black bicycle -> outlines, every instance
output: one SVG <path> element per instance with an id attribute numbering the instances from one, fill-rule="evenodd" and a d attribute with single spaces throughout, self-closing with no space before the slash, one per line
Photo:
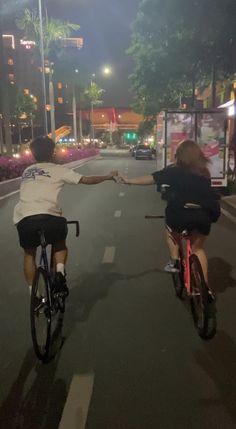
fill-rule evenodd
<path id="1" fill-rule="evenodd" d="M 41 250 L 39 265 L 38 265 L 34 281 L 32 286 L 30 315 L 31 319 L 31 332 L 34 349 L 36 354 L 39 359 L 45 362 L 54 355 L 51 349 L 54 342 L 62 328 L 63 321 L 63 317 L 65 310 L 65 296 L 54 293 L 53 289 L 55 272 L 54 265 L 54 252 L 53 245 L 48 246 L 45 239 L 45 235 L 43 230 L 39 230 Z M 76 237 L 79 236 L 79 221 L 68 221 L 67 224 L 74 224 L 76 227 Z M 49 256 L 50 258 L 50 266 L 49 263 Z"/>

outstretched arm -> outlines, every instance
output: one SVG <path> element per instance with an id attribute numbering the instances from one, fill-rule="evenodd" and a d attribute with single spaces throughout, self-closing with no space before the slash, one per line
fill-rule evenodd
<path id="1" fill-rule="evenodd" d="M 79 183 L 89 185 L 98 184 L 108 180 L 112 180 L 115 181 L 115 177 L 116 177 L 118 173 L 117 171 L 113 171 L 108 174 L 109 175 L 99 176 L 82 176 Z"/>
<path id="2" fill-rule="evenodd" d="M 132 185 L 149 185 L 156 184 L 152 175 L 136 177 L 134 178 L 127 178 L 120 174 L 119 175 L 120 183 L 122 183 Z"/>

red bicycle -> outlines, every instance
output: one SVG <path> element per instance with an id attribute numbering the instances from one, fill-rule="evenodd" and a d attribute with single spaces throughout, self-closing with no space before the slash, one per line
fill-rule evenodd
<path id="1" fill-rule="evenodd" d="M 186 229 L 180 234 L 179 245 L 179 272 L 172 273 L 172 277 L 175 291 L 178 298 L 182 299 L 184 290 L 189 300 L 194 324 L 200 337 L 204 339 L 209 339 L 213 338 L 216 332 L 216 312 L 215 301 L 212 293 L 205 281 L 201 264 L 197 255 L 192 252 L 190 234 Z M 145 219 L 163 219 L 165 216 L 153 215 L 146 215 Z"/>

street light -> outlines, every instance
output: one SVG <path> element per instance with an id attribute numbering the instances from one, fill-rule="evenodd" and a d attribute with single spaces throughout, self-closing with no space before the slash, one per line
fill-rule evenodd
<path id="1" fill-rule="evenodd" d="M 41 0 L 38 0 L 39 15 L 40 29 L 40 53 L 41 57 L 42 75 L 42 90 L 43 94 L 44 118 L 44 131 L 47 136 L 48 132 L 48 124 L 46 106 L 47 102 L 46 101 L 46 90 L 45 71 L 45 64 L 44 49 L 43 32 L 43 28 L 42 9 L 42 5 Z"/>
<path id="2" fill-rule="evenodd" d="M 107 66 L 104 66 L 102 72 L 103 70 L 103 74 L 107 76 L 111 75 L 112 71 L 111 67 Z"/>
<path id="3" fill-rule="evenodd" d="M 91 96 L 91 137 L 93 138 L 91 138 L 93 145 L 94 143 L 94 106 L 93 99 Z M 94 72 L 91 76 L 90 83 L 91 89 L 94 83 L 93 80 L 94 77 L 95 79 L 95 75 Z"/>
<path id="4" fill-rule="evenodd" d="M 90 113 L 91 121 L 91 140 L 94 144 L 94 104 L 92 98 L 91 99 L 91 115 Z M 112 69 L 110 66 L 104 65 L 100 70 L 102 75 L 106 76 L 110 76 L 112 73 Z M 94 72 L 91 76 L 90 81 L 90 85 L 92 89 L 92 87 L 94 82 L 93 80 L 95 77 L 96 76 Z"/>

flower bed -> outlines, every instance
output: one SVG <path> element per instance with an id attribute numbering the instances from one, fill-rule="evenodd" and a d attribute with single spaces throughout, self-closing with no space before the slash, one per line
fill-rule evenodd
<path id="1" fill-rule="evenodd" d="M 16 178 L 21 176 L 24 169 L 35 162 L 32 157 L 29 152 L 29 154 L 24 154 L 17 158 L 4 156 L 0 156 L 0 182 L 7 180 Z M 99 150 L 94 148 L 82 149 L 75 149 L 69 148 L 67 149 L 64 148 L 56 150 L 56 163 L 63 164 L 82 159 L 97 155 L 99 152 Z"/>

